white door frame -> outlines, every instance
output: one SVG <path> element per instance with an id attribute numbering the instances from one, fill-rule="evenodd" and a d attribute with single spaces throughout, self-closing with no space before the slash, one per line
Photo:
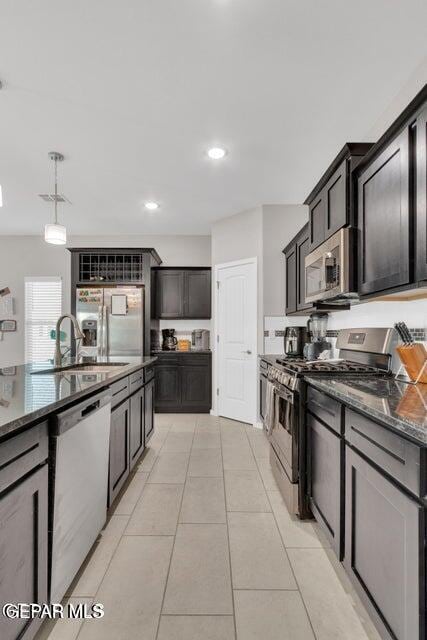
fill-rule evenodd
<path id="1" fill-rule="evenodd" d="M 218 319 L 218 286 L 217 286 L 219 271 L 225 268 L 249 264 L 253 264 L 255 267 L 256 309 L 257 341 L 256 349 L 258 350 L 258 260 L 256 256 L 251 258 L 243 259 L 214 265 L 214 294 L 213 307 L 214 311 L 213 336 L 212 344 L 213 348 L 213 374 L 212 379 L 214 383 L 212 391 L 213 398 L 211 414 L 217 416 L 218 414 L 218 402 L 217 389 L 219 386 L 219 368 L 217 340 L 219 324 Z M 254 408 L 253 425 L 257 425 L 257 413 L 256 409 L 258 401 L 256 398 L 256 403 Z M 257 366 L 255 366 L 254 374 L 255 380 L 255 389 L 259 390 L 256 383 L 257 375 Z"/>

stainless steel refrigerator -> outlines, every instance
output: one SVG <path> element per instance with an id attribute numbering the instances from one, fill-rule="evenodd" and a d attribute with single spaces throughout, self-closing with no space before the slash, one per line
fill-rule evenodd
<path id="1" fill-rule="evenodd" d="M 138 356 L 143 354 L 143 317 L 143 286 L 91 287 L 78 286 L 76 290 L 76 316 L 84 335 L 80 349 L 82 355 L 103 357 L 114 356 Z"/>

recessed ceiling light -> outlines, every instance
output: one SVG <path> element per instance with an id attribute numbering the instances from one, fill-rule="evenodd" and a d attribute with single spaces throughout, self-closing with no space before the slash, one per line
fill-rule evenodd
<path id="1" fill-rule="evenodd" d="M 159 208 L 159 204 L 157 202 L 151 201 L 147 201 L 144 206 L 148 210 L 153 211 L 158 209 Z"/>
<path id="2" fill-rule="evenodd" d="M 212 159 L 217 160 L 222 159 L 226 155 L 226 151 L 224 148 L 218 147 L 213 147 L 208 150 L 208 156 Z"/>

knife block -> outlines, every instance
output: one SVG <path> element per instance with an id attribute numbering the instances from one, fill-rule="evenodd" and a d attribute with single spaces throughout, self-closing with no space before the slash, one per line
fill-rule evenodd
<path id="1" fill-rule="evenodd" d="M 427 384 L 427 351 L 423 344 L 419 343 L 415 343 L 411 345 L 401 346 L 396 347 L 396 350 L 403 365 L 411 381 Z"/>

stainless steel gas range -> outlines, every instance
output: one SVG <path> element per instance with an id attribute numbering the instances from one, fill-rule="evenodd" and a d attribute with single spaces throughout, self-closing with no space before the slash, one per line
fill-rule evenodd
<path id="1" fill-rule="evenodd" d="M 261 406 L 266 406 L 263 416 L 270 443 L 270 460 L 273 474 L 290 512 L 304 518 L 311 515 L 305 500 L 304 482 L 305 476 L 305 445 L 306 441 L 305 426 L 305 411 L 306 389 L 305 376 L 325 376 L 359 378 L 374 376 L 391 376 L 392 355 L 398 339 L 395 330 L 388 328 L 376 328 L 358 329 L 344 329 L 339 331 L 336 346 L 339 351 L 339 357 L 335 360 L 323 360 L 309 361 L 299 358 L 291 358 L 283 356 L 261 356 L 260 370 L 261 394 L 265 388 L 265 400 L 261 399 Z"/>

